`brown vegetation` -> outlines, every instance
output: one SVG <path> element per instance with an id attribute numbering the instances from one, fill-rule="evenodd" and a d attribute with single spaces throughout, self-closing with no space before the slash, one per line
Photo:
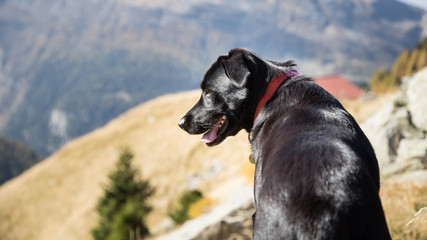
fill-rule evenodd
<path id="1" fill-rule="evenodd" d="M 403 77 L 411 75 L 419 71 L 423 68 L 427 66 L 427 37 L 422 42 L 418 43 L 412 51 L 404 50 L 396 59 L 391 69 L 380 69 L 375 73 L 371 79 L 371 86 L 374 91 L 378 93 L 381 93 L 389 91 L 394 90 L 400 86 Z"/>
<path id="2" fill-rule="evenodd" d="M 418 181 L 418 179 L 404 180 L 398 177 L 389 180 L 382 185 L 381 194 L 382 201 L 391 235 L 394 240 L 427 240 L 427 182 Z"/>

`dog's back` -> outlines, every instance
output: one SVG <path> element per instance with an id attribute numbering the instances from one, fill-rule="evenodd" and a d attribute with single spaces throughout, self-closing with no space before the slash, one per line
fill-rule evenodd
<path id="1" fill-rule="evenodd" d="M 377 161 L 373 150 L 368 140 L 355 121 L 344 109 L 338 101 L 312 81 L 304 76 L 299 76 L 286 83 L 280 88 L 274 101 L 265 108 L 258 122 L 255 122 L 254 131 L 253 151 L 257 161 L 256 165 L 255 194 L 257 210 L 254 219 L 254 239 L 390 239 L 378 194 L 379 188 L 379 175 Z"/>

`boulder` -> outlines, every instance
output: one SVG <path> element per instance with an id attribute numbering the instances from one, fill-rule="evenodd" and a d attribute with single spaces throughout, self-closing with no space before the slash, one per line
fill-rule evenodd
<path id="1" fill-rule="evenodd" d="M 390 136 L 394 135 L 392 130 L 395 123 L 390 123 L 389 120 L 391 118 L 394 108 L 392 103 L 388 103 L 381 108 L 378 112 L 364 122 L 361 127 L 366 135 L 370 141 L 374 149 L 381 169 L 389 165 L 394 161 L 390 153 L 390 149 L 389 142 Z"/>
<path id="2" fill-rule="evenodd" d="M 373 146 L 377 156 L 382 175 L 390 175 L 410 169 L 425 169 L 427 164 L 427 141 L 426 137 L 427 129 L 427 68 L 425 68 L 413 76 L 405 78 L 400 92 L 395 93 L 392 101 L 386 104 L 371 117 L 364 122 L 361 126 Z"/>
<path id="3" fill-rule="evenodd" d="M 415 126 L 420 130 L 427 131 L 427 116 L 426 112 L 427 106 L 427 67 L 420 71 L 415 74 L 410 80 L 407 87 L 407 92 L 408 108 L 411 113 L 412 121 Z"/>

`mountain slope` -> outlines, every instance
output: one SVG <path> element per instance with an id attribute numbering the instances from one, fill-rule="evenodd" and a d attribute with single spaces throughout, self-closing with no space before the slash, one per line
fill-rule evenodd
<path id="1" fill-rule="evenodd" d="M 28 144 L 41 153 L 50 154 L 68 141 L 102 125 L 119 114 L 143 101 L 165 93 L 195 88 L 209 65 L 218 55 L 226 53 L 231 47 L 246 47 L 266 58 L 283 61 L 292 58 L 296 59 L 303 72 L 319 75 L 339 73 L 354 81 L 365 81 L 379 67 L 388 67 L 395 56 L 404 48 L 411 47 L 426 33 L 427 19 L 425 12 L 393 0 L 297 0 L 279 1 L 275 0 L 231 1 L 222 0 L 213 2 L 205 0 L 181 1 L 166 0 L 153 2 L 148 0 L 106 1 L 97 0 L 68 2 L 64 1 L 31 0 L 13 1 L 5 0 L 0 5 L 0 130 L 4 133 Z"/>
<path id="2" fill-rule="evenodd" d="M 42 160 L 42 158 L 33 150 L 24 144 L 11 139 L 5 138 L 0 136 L 0 185 L 12 178 L 18 176 L 22 172 Z"/>
<path id="3" fill-rule="evenodd" d="M 143 179 L 149 179 L 151 185 L 157 189 L 152 201 L 155 210 L 148 219 L 151 230 L 165 218 L 180 194 L 186 189 L 196 187 L 215 203 L 223 202 L 234 188 L 248 182 L 242 171 L 245 165 L 251 165 L 247 160 L 250 151 L 246 133 L 242 133 L 236 137 L 226 140 L 226 144 L 213 148 L 208 148 L 199 142 L 199 136 L 190 136 L 177 127 L 177 122 L 198 98 L 199 92 L 186 93 L 165 96 L 146 103 L 133 109 L 99 129 L 71 142 L 49 158 L 0 187 L 0 217 L 3 221 L 0 225 L 0 234 L 4 240 L 36 239 L 90 239 L 90 230 L 96 223 L 95 204 L 102 191 L 102 184 L 106 184 L 108 172 L 112 170 L 120 149 L 124 145 L 129 146 L 135 154 L 134 163 L 140 168 Z"/>

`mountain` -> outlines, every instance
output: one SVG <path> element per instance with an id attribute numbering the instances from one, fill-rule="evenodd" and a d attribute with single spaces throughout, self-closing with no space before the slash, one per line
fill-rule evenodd
<path id="1" fill-rule="evenodd" d="M 0 137 L 0 185 L 12 178 L 17 176 L 25 170 L 29 168 L 37 163 L 43 159 L 33 150 L 24 144 L 8 138 Z"/>
<path id="2" fill-rule="evenodd" d="M 313 75 L 340 74 L 354 81 L 367 81 L 372 73 L 379 67 L 389 67 L 393 60 L 402 49 L 411 47 L 426 34 L 427 18 L 424 11 L 393 0 L 286 0 L 216 1 L 198 0 L 186 1 L 112 0 L 70 1 L 26 0 L 18 1 L 2 0 L 0 4 L 0 132 L 28 144 L 42 154 L 49 155 L 70 140 L 102 125 L 131 107 L 161 94 L 196 88 L 207 68 L 216 58 L 234 47 L 243 47 L 251 49 L 263 57 L 278 61 L 296 59 L 301 71 Z"/>

